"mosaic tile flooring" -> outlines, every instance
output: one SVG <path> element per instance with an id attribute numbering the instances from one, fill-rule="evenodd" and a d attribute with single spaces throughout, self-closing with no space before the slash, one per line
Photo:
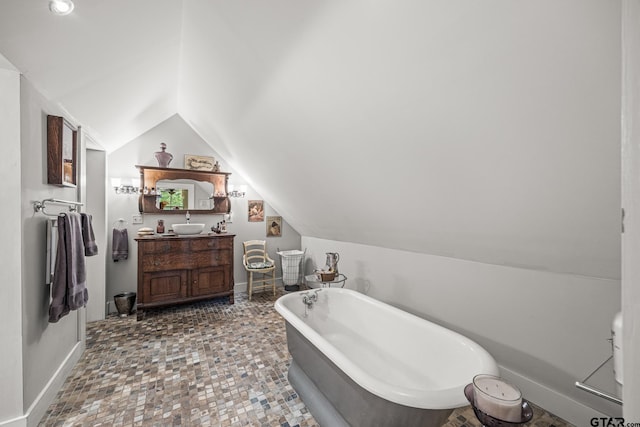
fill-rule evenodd
<path id="1" fill-rule="evenodd" d="M 245 294 L 236 294 L 235 305 L 230 305 L 223 299 L 147 312 L 145 319 L 137 322 L 134 315 L 124 319 L 113 315 L 102 321 L 90 323 L 87 327 L 87 349 L 41 420 L 40 426 L 214 426 L 309 427 L 318 425 L 287 381 L 289 360 L 283 320 L 272 306 L 276 298 L 266 293 L 255 295 L 250 303 Z M 470 407 L 454 410 L 447 423 L 447 427 L 480 426 Z M 535 406 L 536 415 L 529 425 L 540 427 L 564 427 L 570 425 Z"/>

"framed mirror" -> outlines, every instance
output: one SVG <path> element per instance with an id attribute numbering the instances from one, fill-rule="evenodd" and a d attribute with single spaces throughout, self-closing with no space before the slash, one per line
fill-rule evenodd
<path id="1" fill-rule="evenodd" d="M 186 180 L 161 180 L 156 183 L 156 208 L 163 210 L 210 210 L 214 208 L 215 199 L 210 196 L 214 193 L 214 187 L 211 182 Z"/>
<path id="2" fill-rule="evenodd" d="M 47 115 L 47 175 L 48 183 L 57 185 L 75 187 L 77 183 L 77 131 L 64 117 Z"/>
<path id="3" fill-rule="evenodd" d="M 193 170 L 144 166 L 136 165 L 140 172 L 140 187 L 143 191 L 139 199 L 139 211 L 145 213 L 184 214 L 187 210 L 194 213 L 205 213 L 222 214 L 230 212 L 231 205 L 228 197 L 227 184 L 230 173 L 201 171 Z"/>

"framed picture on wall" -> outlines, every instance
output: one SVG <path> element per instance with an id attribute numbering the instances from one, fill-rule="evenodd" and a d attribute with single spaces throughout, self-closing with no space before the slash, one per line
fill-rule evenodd
<path id="1" fill-rule="evenodd" d="M 248 200 L 248 222 L 260 222 L 264 221 L 264 200 Z"/>
<path id="2" fill-rule="evenodd" d="M 266 216 L 266 237 L 281 237 L 282 233 L 282 216 Z"/>
<path id="3" fill-rule="evenodd" d="M 210 171 L 214 171 L 215 165 L 215 158 L 207 156 L 202 156 L 186 154 L 184 162 L 184 168 L 189 170 Z"/>

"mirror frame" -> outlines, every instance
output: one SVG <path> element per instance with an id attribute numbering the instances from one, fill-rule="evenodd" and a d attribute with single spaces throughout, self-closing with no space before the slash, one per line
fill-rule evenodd
<path id="1" fill-rule="evenodd" d="M 224 172 L 214 172 L 184 169 L 155 167 L 150 166 L 136 165 L 140 173 L 140 189 L 149 188 L 156 188 L 157 181 L 166 180 L 190 179 L 195 181 L 208 182 L 213 184 L 214 194 L 225 194 L 225 196 L 214 196 L 214 209 L 189 209 L 190 212 L 196 214 L 226 214 L 230 213 L 231 205 L 228 195 L 228 180 L 230 173 Z M 156 195 L 139 194 L 139 211 L 142 213 L 165 214 L 184 214 L 188 211 L 183 209 L 162 210 L 156 206 Z"/>
<path id="2" fill-rule="evenodd" d="M 76 187 L 77 181 L 77 129 L 68 121 L 63 117 L 59 116 L 47 115 L 47 180 L 48 184 L 52 184 L 69 187 Z"/>

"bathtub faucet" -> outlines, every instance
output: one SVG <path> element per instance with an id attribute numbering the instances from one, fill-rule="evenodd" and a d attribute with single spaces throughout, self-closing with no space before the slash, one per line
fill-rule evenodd
<path id="1" fill-rule="evenodd" d="M 308 307 L 310 308 L 313 304 L 313 303 L 317 301 L 317 297 L 318 293 L 321 289 L 317 289 L 312 292 L 313 293 L 307 292 L 305 292 L 301 293 L 303 303 Z"/>

